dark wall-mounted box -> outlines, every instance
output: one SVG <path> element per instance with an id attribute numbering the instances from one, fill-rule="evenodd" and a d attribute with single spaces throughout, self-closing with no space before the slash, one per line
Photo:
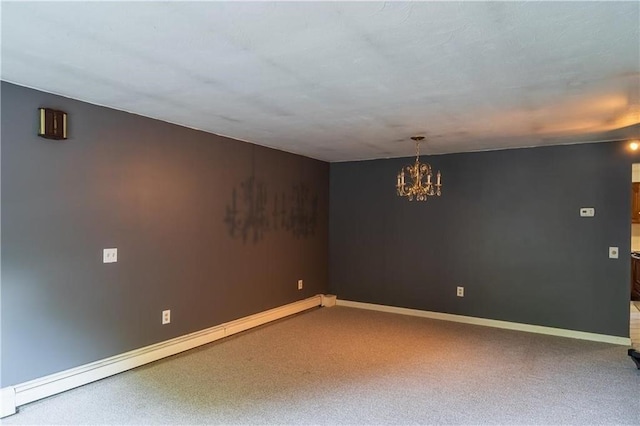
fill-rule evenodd
<path id="1" fill-rule="evenodd" d="M 39 108 L 39 125 L 38 136 L 50 139 L 57 139 L 55 140 L 67 139 L 67 114 L 62 111 L 46 108 Z"/>

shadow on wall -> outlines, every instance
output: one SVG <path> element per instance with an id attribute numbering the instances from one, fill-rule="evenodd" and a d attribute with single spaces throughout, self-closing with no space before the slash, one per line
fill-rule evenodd
<path id="1" fill-rule="evenodd" d="M 297 238 L 306 238 L 315 234 L 318 215 L 318 194 L 312 194 L 308 187 L 303 184 L 293 185 L 289 193 L 282 192 L 273 196 L 270 207 L 268 193 L 265 183 L 258 180 L 252 175 L 240 183 L 240 189 L 233 188 L 230 204 L 227 205 L 224 221 L 232 238 L 242 238 L 243 242 L 251 241 L 255 244 L 264 239 L 266 232 L 284 230 L 291 233 Z"/>

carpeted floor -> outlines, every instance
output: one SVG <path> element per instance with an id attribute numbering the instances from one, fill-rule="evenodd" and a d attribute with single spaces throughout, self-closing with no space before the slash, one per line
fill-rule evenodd
<path id="1" fill-rule="evenodd" d="M 56 396 L 21 407 L 18 414 L 4 419 L 4 424 L 424 424 L 640 424 L 640 374 L 626 354 L 627 347 L 340 307 L 316 309 Z"/>

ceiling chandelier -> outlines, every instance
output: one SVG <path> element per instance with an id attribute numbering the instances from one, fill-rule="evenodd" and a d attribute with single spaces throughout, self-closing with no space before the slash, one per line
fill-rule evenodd
<path id="1" fill-rule="evenodd" d="M 403 167 L 397 176 L 397 192 L 398 196 L 407 197 L 411 202 L 414 198 L 418 201 L 426 201 L 428 196 L 441 196 L 441 171 L 437 171 L 435 183 L 431 182 L 433 178 L 431 165 L 425 163 L 420 163 L 419 158 L 419 143 L 425 138 L 422 136 L 414 136 L 410 138 L 416 142 L 416 157 L 415 164 Z M 408 175 L 410 182 L 405 182 L 405 170 Z"/>

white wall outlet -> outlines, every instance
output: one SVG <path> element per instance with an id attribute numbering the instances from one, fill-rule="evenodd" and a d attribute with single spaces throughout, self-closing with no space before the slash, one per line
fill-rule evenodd
<path id="1" fill-rule="evenodd" d="M 595 213 L 595 208 L 590 208 L 586 207 L 584 208 L 580 208 L 580 216 L 583 217 L 594 217 Z"/>
<path id="2" fill-rule="evenodd" d="M 298 290 L 302 290 L 303 288 L 303 280 L 298 280 L 298 285 L 297 283 L 298 289 Z"/>
<path id="3" fill-rule="evenodd" d="M 618 259 L 619 255 L 619 252 L 618 247 L 609 247 L 609 258 L 614 259 Z"/>
<path id="4" fill-rule="evenodd" d="M 105 248 L 107 249 L 103 249 L 103 263 L 113 263 L 117 262 L 117 248 Z"/>
<path id="5" fill-rule="evenodd" d="M 457 297 L 464 297 L 464 287 L 458 286 L 457 289 L 456 293 Z"/>
<path id="6" fill-rule="evenodd" d="M 162 311 L 162 323 L 163 325 L 168 324 L 171 322 L 171 311 L 169 310 L 166 310 Z"/>

